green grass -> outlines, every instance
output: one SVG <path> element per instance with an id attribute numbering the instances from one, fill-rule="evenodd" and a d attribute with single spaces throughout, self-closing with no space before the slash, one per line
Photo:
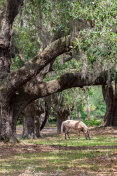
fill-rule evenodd
<path id="1" fill-rule="evenodd" d="M 77 136 L 73 135 L 75 136 L 71 136 L 70 139 L 71 140 L 65 140 L 64 137 L 56 136 L 50 137 L 52 136 L 47 136 L 40 139 L 42 140 L 35 139 L 37 140 L 26 140 L 27 143 L 32 143 L 42 145 L 53 145 L 57 146 L 55 145 L 66 146 L 106 146 L 104 145 L 109 146 L 117 146 L 117 138 L 115 137 L 110 137 L 100 136 L 94 137 L 96 136 L 92 137 L 92 139 L 91 140 L 87 140 L 83 137 L 82 137 L 79 139 L 77 139 Z"/>
<path id="2" fill-rule="evenodd" d="M 28 140 L 22 141 L 26 144 L 23 146 L 19 144 L 19 149 L 22 148 L 17 153 L 13 153 L 11 152 L 8 156 L 4 155 L 1 157 L 0 162 L 0 175 L 6 176 L 8 175 L 17 176 L 27 170 L 30 170 L 26 172 L 31 172 L 33 175 L 37 173 L 45 173 L 45 175 L 56 175 L 57 173 L 62 176 L 71 176 L 80 173 L 87 173 L 96 175 L 97 171 L 102 172 L 106 170 L 107 174 L 111 168 L 117 168 L 117 159 L 115 162 L 115 157 L 113 156 L 117 154 L 117 138 L 113 136 L 105 136 L 107 135 L 99 136 L 93 136 L 91 140 L 86 140 L 82 135 L 81 139 L 77 139 L 77 135 L 71 135 L 71 139 L 69 140 L 65 140 L 63 136 L 49 135 L 47 135 L 39 139 L 33 140 Z M 23 148 L 25 145 L 30 148 L 32 145 L 27 146 L 29 143 L 34 144 L 36 144 L 36 147 L 45 147 L 45 145 L 52 147 L 52 150 L 50 151 L 45 150 L 45 151 L 38 150 L 34 150 L 22 152 Z M 14 150 L 16 146 L 12 146 Z M 4 144 L 6 148 L 8 147 Z"/>

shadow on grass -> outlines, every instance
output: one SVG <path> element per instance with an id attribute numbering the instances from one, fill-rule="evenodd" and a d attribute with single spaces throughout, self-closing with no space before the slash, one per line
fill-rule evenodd
<path id="1" fill-rule="evenodd" d="M 66 146 L 68 147 L 64 146 L 60 146 L 62 145 L 57 146 L 53 145 L 49 145 L 52 147 L 59 150 L 92 150 L 105 149 L 117 149 L 117 145 L 113 146 L 80 146 L 82 147 L 78 146 Z"/>

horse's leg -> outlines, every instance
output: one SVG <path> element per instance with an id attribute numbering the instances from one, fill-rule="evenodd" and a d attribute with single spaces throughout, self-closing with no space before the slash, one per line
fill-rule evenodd
<path id="1" fill-rule="evenodd" d="M 70 139 L 69 132 L 70 128 L 68 128 L 67 133 L 69 139 Z"/>
<path id="2" fill-rule="evenodd" d="M 66 131 L 65 134 L 65 139 L 67 139 L 66 136 Z"/>
<path id="3" fill-rule="evenodd" d="M 65 139 L 67 139 L 67 135 L 70 140 L 69 132 L 69 128 L 66 128 L 65 135 Z"/>
<path id="4" fill-rule="evenodd" d="M 88 139 L 91 139 L 91 137 L 89 133 L 88 135 Z"/>
<path id="5" fill-rule="evenodd" d="M 78 139 L 80 139 L 80 131 L 78 129 Z"/>
<path id="6" fill-rule="evenodd" d="M 85 131 L 84 134 L 87 141 L 87 133 Z"/>
<path id="7" fill-rule="evenodd" d="M 90 134 L 89 129 L 87 133 L 88 133 L 87 137 L 88 135 L 88 139 L 92 139 L 91 138 Z"/>
<path id="8" fill-rule="evenodd" d="M 67 139 L 67 128 L 65 128 L 65 139 Z"/>
<path id="9" fill-rule="evenodd" d="M 70 139 L 69 132 L 68 134 L 68 138 Z"/>
<path id="10" fill-rule="evenodd" d="M 68 130 L 67 134 L 69 139 L 70 139 L 69 132 Z"/>
<path id="11" fill-rule="evenodd" d="M 77 130 L 78 139 L 80 139 L 80 130 Z"/>

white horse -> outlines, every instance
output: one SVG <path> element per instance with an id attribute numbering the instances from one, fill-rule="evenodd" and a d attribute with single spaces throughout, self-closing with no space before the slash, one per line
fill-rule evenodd
<path id="1" fill-rule="evenodd" d="M 80 139 L 80 132 L 82 131 L 84 134 L 86 138 L 87 139 L 91 139 L 89 132 L 89 131 L 88 127 L 81 121 L 79 120 L 75 121 L 77 120 L 65 120 L 67 121 L 63 121 L 61 127 L 61 133 L 63 133 L 63 129 L 65 126 L 65 139 L 68 139 L 66 138 L 68 135 L 69 140 L 70 138 L 69 133 L 71 129 L 74 129 L 77 133 Z"/>

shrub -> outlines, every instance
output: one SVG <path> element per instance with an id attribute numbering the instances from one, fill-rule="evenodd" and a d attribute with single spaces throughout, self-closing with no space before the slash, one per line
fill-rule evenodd
<path id="1" fill-rule="evenodd" d="M 100 126 L 102 124 L 103 120 L 101 119 L 96 119 L 94 118 L 89 120 L 87 119 L 83 120 L 84 123 L 88 126 Z"/>

